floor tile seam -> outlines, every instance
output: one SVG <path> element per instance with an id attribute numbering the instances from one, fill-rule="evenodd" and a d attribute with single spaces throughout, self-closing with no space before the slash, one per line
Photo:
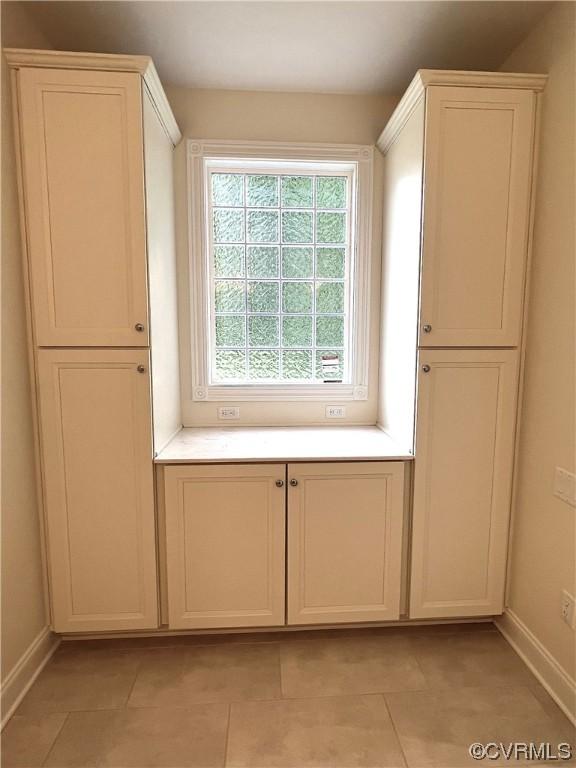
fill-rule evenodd
<path id="1" fill-rule="evenodd" d="M 69 718 L 69 711 L 64 713 L 56 713 L 59 714 L 65 714 L 60 727 L 57 732 L 41 764 L 42 766 L 46 765 L 49 758 Z"/>
<path id="2" fill-rule="evenodd" d="M 403 758 L 406 767 L 409 767 L 408 757 L 407 756 L 394 719 L 386 698 L 385 694 L 380 694 L 381 698 L 383 699 L 386 710 L 390 719 L 391 724 Z"/>

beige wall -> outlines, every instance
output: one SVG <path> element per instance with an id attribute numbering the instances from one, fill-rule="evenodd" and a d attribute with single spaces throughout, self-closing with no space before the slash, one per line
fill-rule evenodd
<path id="1" fill-rule="evenodd" d="M 2 59 L 2 286 L 1 294 L 2 310 L 2 374 L 1 378 L 2 436 L 2 517 L 1 526 L 2 548 L 1 579 L 2 583 L 2 682 L 21 657 L 46 626 L 47 622 L 44 597 L 39 532 L 38 503 L 35 485 L 34 450 L 26 334 L 26 328 L 16 175 L 8 71 Z M 50 48 L 50 44 L 36 28 L 22 7 L 2 2 L 2 46 Z"/>
<path id="2" fill-rule="evenodd" d="M 378 95 L 353 95 L 195 90 L 167 86 L 166 90 L 184 138 L 265 141 L 374 144 L 397 103 L 397 99 Z M 345 403 L 348 423 L 374 424 L 377 416 L 377 393 L 378 307 L 381 247 L 382 159 L 376 152 L 375 170 L 373 246 L 372 251 L 372 304 L 370 394 L 368 401 Z M 324 403 L 240 403 L 241 420 L 233 424 L 267 424 L 326 423 Z M 188 293 L 185 280 L 180 280 L 181 327 L 183 338 L 183 421 L 186 426 L 220 424 L 215 416 L 218 403 L 194 403 L 191 399 L 190 360 L 186 352 L 190 350 Z M 188 248 L 186 238 L 186 173 L 185 140 L 176 152 L 177 219 L 181 275 L 187 274 Z"/>
<path id="3" fill-rule="evenodd" d="M 543 97 L 539 165 L 534 234 L 533 260 L 527 334 L 527 346 L 523 412 L 521 422 L 517 503 L 514 514 L 508 606 L 571 676 L 575 676 L 575 633 L 559 619 L 561 589 L 575 593 L 575 510 L 552 495 L 554 467 L 559 466 L 574 472 L 575 430 L 575 241 L 574 217 L 575 207 L 575 6 L 571 3 L 558 3 L 500 68 L 504 71 L 544 72 L 550 75 Z"/>

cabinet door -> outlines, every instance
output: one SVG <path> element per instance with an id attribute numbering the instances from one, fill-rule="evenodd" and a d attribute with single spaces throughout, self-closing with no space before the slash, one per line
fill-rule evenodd
<path id="1" fill-rule="evenodd" d="M 54 630 L 60 632 L 120 630 L 157 627 L 157 588 L 153 475 L 150 415 L 150 390 L 147 351 L 141 350 L 40 350 L 38 356 L 42 449 L 49 566 Z"/>
<path id="2" fill-rule="evenodd" d="M 169 620 L 170 628 L 193 628 L 275 626 L 284 625 L 285 559 L 285 465 L 190 466 L 177 465 L 165 467 L 165 495 Z"/>
<path id="3" fill-rule="evenodd" d="M 420 334 L 420 346 L 514 346 L 519 345 L 524 286 L 529 218 L 535 95 L 527 90 L 442 87 L 433 86 L 427 89 L 427 98 Z"/>
<path id="4" fill-rule="evenodd" d="M 20 127 L 23 161 L 25 207 L 33 316 L 37 345 L 42 346 L 147 346 L 148 340 L 142 117 L 140 76 L 135 73 L 38 69 L 21 69 L 19 73 Z M 145 327 L 143 331 L 136 330 L 137 323 Z"/>
<path id="5" fill-rule="evenodd" d="M 398 619 L 400 601 L 403 511 L 404 465 L 400 462 L 292 464 L 288 469 L 289 486 L 288 499 L 288 624 L 310 624 Z"/>
<path id="6" fill-rule="evenodd" d="M 420 361 L 413 515 L 410 617 L 415 618 L 493 615 L 502 612 L 503 604 L 512 475 L 517 391 L 517 353 L 512 350 L 428 350 L 420 352 Z"/>

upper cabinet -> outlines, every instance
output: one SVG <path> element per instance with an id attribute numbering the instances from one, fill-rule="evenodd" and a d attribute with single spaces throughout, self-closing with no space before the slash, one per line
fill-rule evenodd
<path id="1" fill-rule="evenodd" d="M 147 257 L 147 225 L 143 115 L 143 106 L 150 88 L 163 103 L 156 104 L 158 120 L 174 144 L 180 137 L 148 57 L 123 57 L 55 52 L 7 50 L 7 58 L 13 70 L 17 102 L 26 244 L 34 340 L 39 347 L 88 346 L 146 347 L 150 344 Z"/>
<path id="2" fill-rule="evenodd" d="M 422 189 L 420 197 L 420 309 L 413 312 L 421 347 L 514 347 L 520 343 L 526 264 L 528 247 L 536 108 L 536 92 L 544 88 L 544 76 L 490 73 L 440 72 L 423 70 L 419 72 L 381 137 L 379 147 L 387 155 L 403 136 L 407 126 L 416 124 L 419 129 L 418 142 L 423 161 Z M 386 272 L 395 268 L 387 262 L 401 259 L 403 253 L 385 253 Z M 406 186 L 399 178 L 392 192 L 400 202 Z"/>

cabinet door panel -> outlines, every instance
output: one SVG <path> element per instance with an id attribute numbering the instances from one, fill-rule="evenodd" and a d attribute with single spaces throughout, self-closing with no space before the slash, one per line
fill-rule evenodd
<path id="1" fill-rule="evenodd" d="M 288 477 L 298 483 L 290 486 L 288 496 L 288 624 L 307 624 L 398 619 L 400 601 L 404 465 L 400 462 L 301 464 L 288 465 Z"/>
<path id="2" fill-rule="evenodd" d="M 54 630 L 63 632 L 153 628 L 157 625 L 157 591 L 154 502 L 148 362 L 148 352 L 136 350 L 39 350 L 38 357 L 45 506 L 48 538 L 48 554 Z M 146 372 L 139 373 L 136 366 L 145 366 Z"/>
<path id="3" fill-rule="evenodd" d="M 527 246 L 535 96 L 531 92 L 509 89 L 430 87 L 427 91 L 427 108 L 420 346 L 515 346 L 519 344 Z M 428 324 L 432 331 L 422 332 Z"/>
<path id="4" fill-rule="evenodd" d="M 285 558 L 285 489 L 274 484 L 285 477 L 285 465 L 205 466 L 182 466 L 165 467 L 165 493 L 169 618 L 170 628 L 199 628 L 255 626 L 276 626 L 284 624 Z"/>
<path id="5" fill-rule="evenodd" d="M 502 613 L 503 603 L 512 474 L 517 388 L 517 353 L 512 350 L 425 350 L 420 353 L 420 363 L 413 513 L 410 617 L 417 618 L 490 615 Z M 431 369 L 423 372 L 423 365 Z"/>
<path id="6" fill-rule="evenodd" d="M 33 69 L 19 71 L 22 147 L 28 246 L 36 343 L 41 346 L 147 346 L 148 340 L 142 117 L 140 76 L 134 73 Z M 145 326 L 144 333 L 134 329 L 137 322 Z"/>

